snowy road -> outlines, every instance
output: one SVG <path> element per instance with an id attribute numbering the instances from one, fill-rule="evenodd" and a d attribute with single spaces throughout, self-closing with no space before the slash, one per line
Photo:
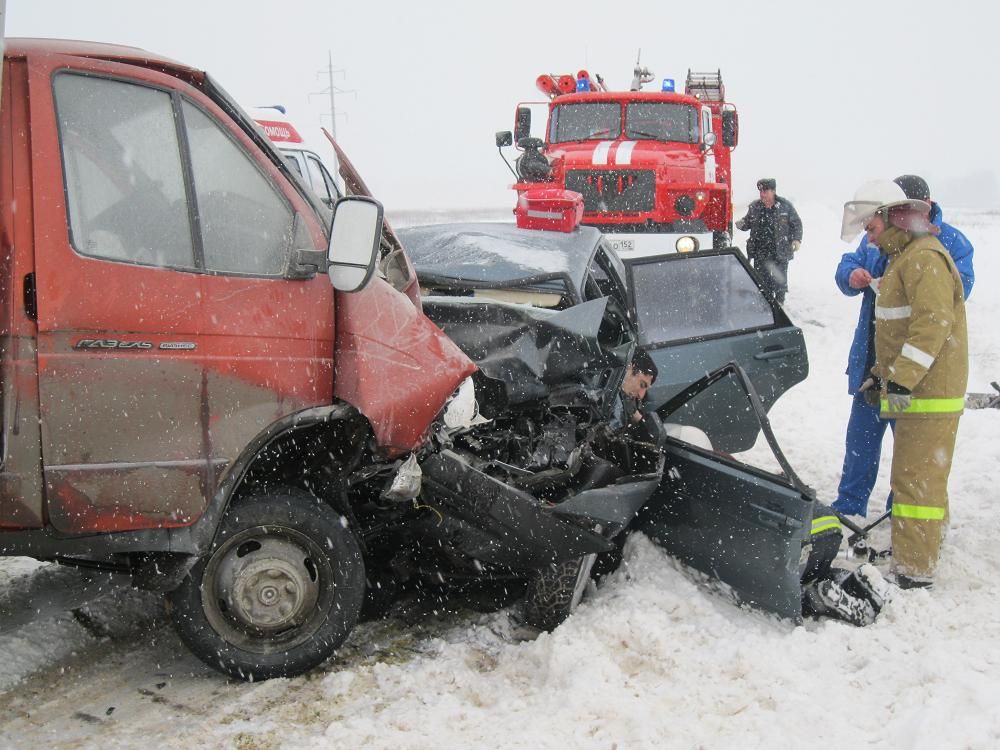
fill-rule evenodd
<path id="1" fill-rule="evenodd" d="M 590 596 L 564 626 L 535 640 L 517 641 L 503 612 L 487 615 L 465 612 L 360 625 L 336 657 L 309 675 L 257 684 L 232 683 L 191 656 L 163 620 L 157 602 L 137 596 L 116 603 L 114 638 L 96 638 L 70 616 L 48 617 L 0 638 L 0 748 L 239 748 L 246 750 L 352 747 L 379 748 L 747 748 L 860 746 L 874 748 L 994 748 L 1000 745 L 1000 601 L 1000 526 L 995 515 L 1000 499 L 1000 411 L 970 411 L 962 418 L 951 484 L 952 522 L 935 590 L 900 592 L 874 625 L 864 630 L 825 620 L 796 627 L 735 606 L 698 586 L 657 548 L 639 536 L 627 547 L 627 565 Z M 859 301 L 842 297 L 831 280 L 840 252 L 838 206 L 798 205 L 806 228 L 806 240 L 790 271 L 789 315 L 806 331 L 811 376 L 779 401 L 770 415 L 779 440 L 800 476 L 830 501 L 839 477 L 849 400 L 843 372 Z M 976 246 L 977 284 L 968 308 L 970 335 L 970 390 L 983 391 L 1000 376 L 1000 304 L 998 300 L 1000 213 L 947 211 L 944 218 L 964 230 Z M 37 575 L 29 561 L 0 560 L 0 584 Z M 873 499 L 872 516 L 877 515 L 888 487 L 886 461 Z"/>

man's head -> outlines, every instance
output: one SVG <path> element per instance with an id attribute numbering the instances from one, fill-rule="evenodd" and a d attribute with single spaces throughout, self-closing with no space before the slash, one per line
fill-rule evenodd
<path id="1" fill-rule="evenodd" d="M 622 390 L 626 395 L 640 400 L 644 399 L 648 390 L 655 381 L 659 370 L 646 350 L 639 348 L 636 350 L 623 382 Z"/>
<path id="2" fill-rule="evenodd" d="M 856 192 L 853 200 L 844 204 L 841 239 L 849 243 L 863 228 L 867 233 L 869 242 L 875 243 L 883 231 L 890 225 L 895 225 L 910 231 L 926 230 L 929 205 L 926 201 L 908 198 L 901 187 L 896 183 L 886 180 L 876 180 L 864 184 Z"/>
<path id="3" fill-rule="evenodd" d="M 892 181 L 901 188 L 908 199 L 921 200 L 929 203 L 931 201 L 929 189 L 927 183 L 922 177 L 915 175 L 901 175 Z"/>
<path id="4" fill-rule="evenodd" d="M 760 194 L 760 198 L 768 208 L 774 204 L 776 195 L 776 180 L 773 178 L 762 178 L 757 181 L 757 187 Z"/>

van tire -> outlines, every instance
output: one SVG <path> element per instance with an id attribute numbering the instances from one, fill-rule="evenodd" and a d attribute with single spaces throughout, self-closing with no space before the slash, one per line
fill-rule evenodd
<path id="1" fill-rule="evenodd" d="M 255 680 L 298 675 L 324 662 L 343 642 L 354 628 L 364 599 L 365 581 L 364 565 L 358 542 L 338 513 L 317 498 L 302 491 L 284 489 L 271 494 L 252 497 L 227 509 L 211 550 L 195 564 L 180 586 L 169 595 L 174 627 L 190 650 L 207 664 L 238 679 Z"/>
<path id="2" fill-rule="evenodd" d="M 552 631 L 568 618 L 577 607 L 590 580 L 590 572 L 596 557 L 595 553 L 581 557 L 550 565 L 538 572 L 529 582 L 523 603 L 522 621 L 529 626 L 546 631 Z"/>

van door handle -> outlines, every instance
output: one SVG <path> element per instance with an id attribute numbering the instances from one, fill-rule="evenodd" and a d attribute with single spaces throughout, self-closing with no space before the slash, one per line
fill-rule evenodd
<path id="1" fill-rule="evenodd" d="M 37 298 L 35 278 L 35 273 L 32 272 L 25 275 L 23 282 L 23 300 L 25 315 L 30 319 L 37 322 Z"/>
<path id="2" fill-rule="evenodd" d="M 773 347 L 769 347 L 753 355 L 753 359 L 758 360 L 770 360 L 777 359 L 799 354 L 801 351 L 801 346 L 787 347 L 789 348 Z"/>

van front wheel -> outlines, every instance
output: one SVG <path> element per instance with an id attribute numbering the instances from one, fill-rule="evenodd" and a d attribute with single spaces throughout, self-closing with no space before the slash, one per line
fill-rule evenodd
<path id="1" fill-rule="evenodd" d="M 364 566 L 357 540 L 334 510 L 315 497 L 294 489 L 241 501 L 227 511 L 210 552 L 196 564 L 177 590 L 170 594 L 174 627 L 192 652 L 209 665 L 239 679 L 254 680 L 297 675 L 325 661 L 347 637 L 356 623 L 364 597 Z"/>

